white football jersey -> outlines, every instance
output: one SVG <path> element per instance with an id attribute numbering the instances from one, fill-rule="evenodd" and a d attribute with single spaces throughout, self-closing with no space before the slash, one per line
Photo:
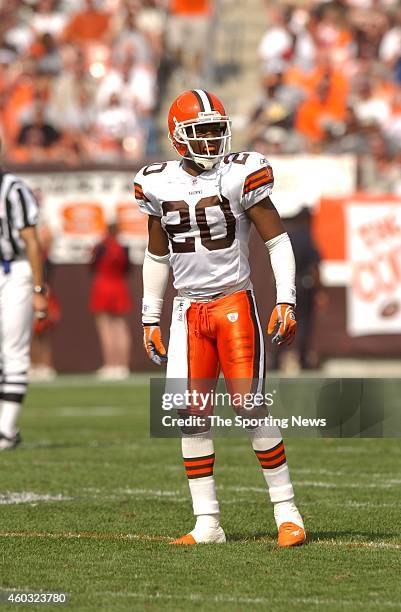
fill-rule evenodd
<path id="1" fill-rule="evenodd" d="M 255 152 L 240 152 L 229 155 L 212 169 L 194 177 L 185 170 L 179 160 L 152 164 L 141 169 L 135 177 L 135 196 L 141 211 L 161 218 L 161 223 L 169 238 L 170 262 L 174 277 L 174 285 L 181 295 L 195 299 L 210 298 L 224 292 L 229 292 L 248 286 L 250 272 L 248 258 L 248 242 L 251 223 L 245 211 L 271 194 L 273 186 L 273 175 L 271 166 L 263 155 Z"/>

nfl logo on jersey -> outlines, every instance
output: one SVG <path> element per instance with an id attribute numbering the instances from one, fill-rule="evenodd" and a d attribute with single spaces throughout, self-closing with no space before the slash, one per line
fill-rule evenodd
<path id="1" fill-rule="evenodd" d="M 231 312 L 233 313 L 229 313 L 226 315 L 228 320 L 233 323 L 237 321 L 238 319 L 238 312 Z"/>

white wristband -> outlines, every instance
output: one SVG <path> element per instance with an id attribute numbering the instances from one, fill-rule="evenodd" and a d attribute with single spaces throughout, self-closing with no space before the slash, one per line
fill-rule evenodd
<path id="1" fill-rule="evenodd" d="M 142 320 L 143 324 L 154 324 L 160 322 L 161 315 L 164 299 L 147 299 L 143 298 L 142 303 Z"/>
<path id="2" fill-rule="evenodd" d="M 276 283 L 276 303 L 285 303 L 295 305 L 296 301 L 295 275 L 296 269 L 295 260 L 292 247 L 291 242 L 287 233 L 283 233 L 265 243 L 269 253 L 272 267 Z"/>
<path id="3" fill-rule="evenodd" d="M 145 324 L 159 323 L 163 304 L 163 298 L 167 285 L 169 274 L 169 254 L 162 256 L 151 254 L 146 248 L 143 266 L 143 289 L 142 312 L 142 322 Z"/>

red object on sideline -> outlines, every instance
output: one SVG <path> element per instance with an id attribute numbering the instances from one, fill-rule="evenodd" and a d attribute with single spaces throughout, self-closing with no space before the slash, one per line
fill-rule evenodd
<path id="1" fill-rule="evenodd" d="M 132 303 L 126 276 L 129 265 L 129 261 L 127 251 L 117 240 L 114 236 L 109 236 L 95 248 L 93 265 L 95 273 L 90 294 L 89 308 L 92 313 L 96 314 L 107 313 L 117 315 L 123 315 L 128 313 L 132 307 Z"/>

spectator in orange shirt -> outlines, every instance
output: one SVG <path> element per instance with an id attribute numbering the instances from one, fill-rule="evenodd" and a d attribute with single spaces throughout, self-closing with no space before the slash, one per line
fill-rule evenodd
<path id="1" fill-rule="evenodd" d="M 64 39 L 68 42 L 75 43 L 98 42 L 105 38 L 108 31 L 110 16 L 104 12 L 100 11 L 96 8 L 96 2 L 93 0 L 85 0 L 86 9 L 75 14 L 67 25 L 64 31 Z"/>
<path id="2" fill-rule="evenodd" d="M 43 162 L 50 161 L 56 157 L 58 152 L 57 146 L 61 144 L 62 134 L 55 127 L 48 122 L 45 116 L 45 108 L 42 103 L 37 103 L 32 110 L 32 115 L 29 121 L 22 125 L 18 135 L 16 146 L 9 152 L 13 161 L 22 163 L 31 162 Z"/>
<path id="3" fill-rule="evenodd" d="M 45 85 L 36 72 L 34 61 L 30 58 L 25 58 L 22 64 L 21 70 L 9 87 L 7 92 L 8 96 L 2 105 L 2 118 L 4 123 L 8 146 L 12 147 L 16 140 L 21 127 L 22 118 L 24 113 L 28 109 L 34 104 L 35 99 L 38 100 L 45 98 Z"/>
<path id="4" fill-rule="evenodd" d="M 343 71 L 339 69 L 330 62 L 329 55 L 325 52 L 321 51 L 314 66 L 309 69 L 305 70 L 295 63 L 290 66 L 286 72 L 285 77 L 286 84 L 302 89 L 306 95 L 310 95 L 315 92 L 319 84 L 323 79 L 327 79 L 329 83 L 330 89 L 332 95 L 340 98 L 345 101 L 349 92 L 349 77 Z"/>
<path id="5" fill-rule="evenodd" d="M 344 100 L 336 95 L 336 91 L 331 89 L 329 79 L 326 77 L 321 80 L 317 87 L 316 92 L 306 99 L 304 103 L 300 105 L 295 118 L 295 126 L 306 138 L 310 140 L 312 145 L 326 140 L 330 140 L 330 135 L 335 132 L 336 128 L 344 119 L 346 108 Z"/>

